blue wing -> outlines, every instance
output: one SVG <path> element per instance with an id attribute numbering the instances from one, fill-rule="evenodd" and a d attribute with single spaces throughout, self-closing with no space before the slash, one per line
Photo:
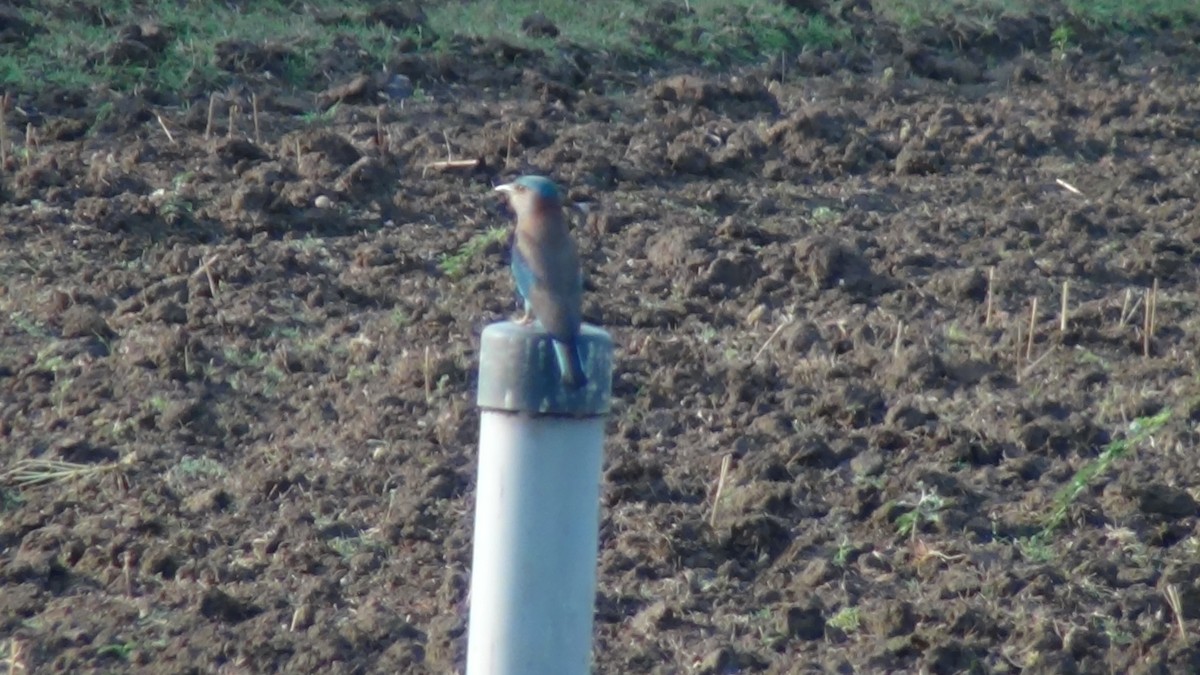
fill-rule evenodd
<path id="1" fill-rule="evenodd" d="M 521 252 L 515 241 L 511 251 L 511 261 L 510 266 L 517 290 L 526 303 L 530 301 L 534 287 L 537 282 L 536 276 L 525 257 Z"/>

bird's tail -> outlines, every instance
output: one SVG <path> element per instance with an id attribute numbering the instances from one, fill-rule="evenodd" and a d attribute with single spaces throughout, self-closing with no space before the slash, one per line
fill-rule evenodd
<path id="1" fill-rule="evenodd" d="M 555 340 L 554 346 L 562 377 L 562 381 L 568 388 L 577 389 L 584 387 L 587 382 L 578 345 L 574 343 L 565 343 Z"/>

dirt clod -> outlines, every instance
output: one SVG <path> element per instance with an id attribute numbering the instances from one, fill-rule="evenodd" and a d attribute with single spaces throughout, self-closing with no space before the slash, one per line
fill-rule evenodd
<path id="1" fill-rule="evenodd" d="M 215 619 L 227 624 L 238 624 L 252 618 L 262 612 L 261 608 L 236 598 L 218 589 L 213 588 L 205 592 L 199 605 L 199 613 L 208 618 Z"/>
<path id="2" fill-rule="evenodd" d="M 1152 484 L 1140 488 L 1136 491 L 1139 507 L 1144 513 L 1175 519 L 1197 515 L 1197 502 L 1189 493 L 1180 488 L 1158 484 Z"/>
<path id="3" fill-rule="evenodd" d="M 106 320 L 95 308 L 87 305 L 77 304 L 67 309 L 61 316 L 62 334 L 63 338 L 96 337 L 103 339 L 111 337 L 113 333 Z"/>

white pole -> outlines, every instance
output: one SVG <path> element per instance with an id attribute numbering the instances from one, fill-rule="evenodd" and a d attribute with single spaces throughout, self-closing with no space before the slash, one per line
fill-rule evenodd
<path id="1" fill-rule="evenodd" d="M 612 344 L 607 332 L 585 325 L 580 345 L 588 385 L 577 391 L 563 388 L 549 338 L 536 327 L 507 322 L 487 326 L 482 336 L 478 401 L 482 410 L 468 637 L 467 675 L 584 675 L 590 671 L 599 523 L 599 502 L 605 419 L 611 400 Z"/>

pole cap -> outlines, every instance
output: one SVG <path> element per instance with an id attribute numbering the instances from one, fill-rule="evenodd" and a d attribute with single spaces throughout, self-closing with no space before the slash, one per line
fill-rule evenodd
<path id="1" fill-rule="evenodd" d="M 488 325 L 482 332 L 481 341 L 477 403 L 479 408 L 537 415 L 580 417 L 603 416 L 610 411 L 613 362 L 613 341 L 606 331 L 588 324 L 582 325 L 579 341 L 580 354 L 587 383 L 581 389 L 573 390 L 563 385 L 551 338 L 536 321 L 525 326 L 509 320 Z"/>

